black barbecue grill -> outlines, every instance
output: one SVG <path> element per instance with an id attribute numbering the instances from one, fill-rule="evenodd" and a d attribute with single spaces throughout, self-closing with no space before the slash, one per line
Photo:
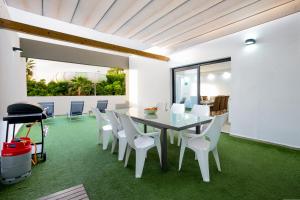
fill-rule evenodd
<path id="1" fill-rule="evenodd" d="M 43 124 L 43 119 L 46 119 L 47 117 L 44 110 L 40 107 L 36 105 L 24 103 L 18 103 L 10 105 L 7 108 L 7 116 L 3 117 L 3 121 L 7 121 L 6 138 L 6 142 L 8 142 L 9 133 L 9 129 L 10 125 L 13 125 L 13 139 L 15 136 L 15 126 L 16 124 L 25 123 L 32 123 L 39 122 L 41 127 L 42 141 L 36 143 L 37 149 L 37 154 L 44 162 L 46 159 L 46 152 L 44 152 L 44 138 L 45 136 Z"/>

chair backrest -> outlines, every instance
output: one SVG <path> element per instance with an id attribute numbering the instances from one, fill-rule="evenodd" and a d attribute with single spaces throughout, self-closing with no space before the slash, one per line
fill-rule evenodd
<path id="1" fill-rule="evenodd" d="M 206 101 L 208 100 L 208 97 L 206 96 L 201 96 L 201 100 Z"/>
<path id="2" fill-rule="evenodd" d="M 164 102 L 158 102 L 156 105 L 156 106 L 158 109 L 159 110 L 163 110 L 168 111 L 170 109 L 169 104 L 170 103 Z"/>
<path id="3" fill-rule="evenodd" d="M 104 117 L 105 113 L 101 113 L 97 108 L 91 108 L 92 111 L 96 118 L 96 120 L 98 128 L 101 128 L 103 124 L 104 125 L 105 123 L 105 125 L 109 123 L 109 121 L 105 115 Z"/>
<path id="4" fill-rule="evenodd" d="M 228 104 L 229 96 L 225 96 L 225 110 L 228 110 Z"/>
<path id="5" fill-rule="evenodd" d="M 71 101 L 71 103 L 70 114 L 73 115 L 73 114 L 76 115 L 81 115 L 83 112 L 84 105 L 84 101 Z"/>
<path id="6" fill-rule="evenodd" d="M 137 136 L 140 135 L 138 130 L 134 123 L 130 117 L 124 114 L 119 114 L 120 120 L 125 132 L 126 138 L 129 145 L 133 148 L 135 148 L 135 146 L 134 141 Z"/>
<path id="7" fill-rule="evenodd" d="M 99 110 L 96 108 L 91 108 L 92 111 L 96 118 L 96 121 L 98 129 L 102 128 L 101 127 L 101 122 L 100 124 L 101 119 Z"/>
<path id="8" fill-rule="evenodd" d="M 204 132 L 203 134 L 207 137 L 209 138 L 210 142 L 210 150 L 214 149 L 216 147 L 219 140 L 220 134 L 221 134 L 221 130 L 224 124 L 228 114 L 226 113 L 224 114 L 215 116 L 210 124 Z"/>
<path id="9" fill-rule="evenodd" d="M 54 115 L 54 102 L 39 102 L 41 103 L 37 103 L 44 109 L 42 110 L 46 110 L 46 113 L 48 117 L 53 117 Z"/>
<path id="10" fill-rule="evenodd" d="M 225 106 L 226 102 L 226 96 L 221 96 L 220 105 L 219 111 L 220 110 L 222 111 L 226 109 L 226 104 Z"/>
<path id="11" fill-rule="evenodd" d="M 173 103 L 171 108 L 171 112 L 176 113 L 184 113 L 185 111 L 185 105 L 183 104 Z"/>
<path id="12" fill-rule="evenodd" d="M 214 102 L 213 107 L 212 105 L 211 111 L 219 111 L 221 100 L 221 96 L 216 96 Z"/>
<path id="13" fill-rule="evenodd" d="M 100 100 L 98 101 L 97 102 L 97 106 L 98 110 L 102 113 L 105 113 L 106 108 L 107 110 L 108 100 Z"/>
<path id="14" fill-rule="evenodd" d="M 112 125 L 112 130 L 114 135 L 117 136 L 118 132 L 123 129 L 121 125 L 119 120 L 116 115 L 113 111 L 108 111 L 107 109 L 106 114 L 107 115 L 109 122 L 110 120 L 111 127 Z"/>
<path id="15" fill-rule="evenodd" d="M 197 116 L 210 116 L 210 107 L 207 105 L 194 105 L 191 111 L 191 113 Z"/>

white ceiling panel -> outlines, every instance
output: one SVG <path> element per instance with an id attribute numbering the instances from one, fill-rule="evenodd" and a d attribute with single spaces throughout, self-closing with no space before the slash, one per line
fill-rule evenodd
<path id="1" fill-rule="evenodd" d="M 143 41 L 145 41 L 153 37 L 158 35 L 163 32 L 187 20 L 217 4 L 225 0 L 213 0 L 209 1 L 205 0 L 191 0 L 186 3 L 171 12 L 160 20 L 147 27 L 133 37 L 131 38 Z"/>
<path id="2" fill-rule="evenodd" d="M 138 14 L 124 26 L 120 30 L 116 32 L 117 35 L 122 36 L 128 38 L 132 37 L 136 34 L 141 31 L 148 26 L 157 21 L 166 15 L 170 12 L 178 7 L 184 3 L 188 1 L 186 0 L 163 0 L 165 1 L 157 0 L 153 0 L 147 7 L 143 9 L 143 11 Z"/>
<path id="3" fill-rule="evenodd" d="M 229 25 L 235 22 L 241 21 L 242 20 L 247 19 L 247 18 L 260 13 L 269 9 L 285 3 L 289 1 L 290 0 L 263 0 L 242 8 L 234 12 L 217 19 L 211 22 L 194 29 L 190 29 L 186 32 L 163 42 L 161 42 L 157 45 L 162 46 L 174 46 L 179 43 L 184 42 L 201 35 L 208 33 L 221 27 Z"/>
<path id="4" fill-rule="evenodd" d="M 300 11 L 300 0 L 5 0 L 9 6 L 39 15 L 42 15 L 96 30 L 140 42 L 155 47 L 162 47 L 168 51 L 172 51 L 187 47 L 221 37 L 236 32 Z"/>
<path id="5" fill-rule="evenodd" d="M 111 7 L 115 0 L 81 0 L 79 3 L 76 11 L 73 18 L 72 23 L 83 26 L 89 28 L 94 28 L 96 25 L 105 14 L 107 10 Z"/>
<path id="6" fill-rule="evenodd" d="M 119 20 L 123 20 L 125 19 L 121 19 L 123 14 L 124 16 L 127 11 L 131 9 L 135 3 L 136 5 L 139 0 L 128 0 L 124 1 L 120 0 L 118 1 L 116 1 L 111 8 L 110 8 L 99 22 L 95 28 L 95 29 L 99 31 L 104 32 L 109 29 L 112 25 L 117 24 Z M 143 4 L 145 1 L 143 0 Z M 140 3 L 139 3 L 140 5 L 142 4 Z"/>
<path id="7" fill-rule="evenodd" d="M 198 27 L 211 22 L 221 17 L 225 16 L 242 8 L 251 5 L 251 4 L 259 2 L 259 0 L 244 0 L 240 1 L 234 0 L 228 0 L 222 2 L 199 14 L 188 20 L 187 20 L 183 23 L 181 23 L 174 27 L 158 35 L 147 40 L 145 41 L 147 42 L 156 45 L 158 45 L 170 39 L 180 35 L 184 33 L 194 29 Z"/>
<path id="8" fill-rule="evenodd" d="M 71 22 L 72 17 L 79 2 L 79 0 L 44 0 L 43 3 L 44 3 L 43 7 L 43 14 L 44 16 L 54 18 L 63 21 L 67 22 Z"/>
<path id="9" fill-rule="evenodd" d="M 35 14 L 42 15 L 42 0 L 5 0 L 7 4 L 8 5 L 12 7 L 13 7 L 26 11 L 30 12 Z"/>
<path id="10" fill-rule="evenodd" d="M 248 18 L 226 26 L 191 39 L 190 40 L 179 43 L 174 46 L 172 46 L 172 50 L 174 51 L 189 47 L 198 44 L 222 37 L 231 34 L 244 30 L 248 28 L 252 27 L 286 16 L 300 11 L 300 1 L 292 1 L 287 3 L 268 10 L 259 14 L 255 15 L 252 16 Z"/>
<path id="11" fill-rule="evenodd" d="M 150 0 L 138 0 L 131 4 L 131 5 L 128 9 L 118 17 L 118 19 L 115 19 L 111 25 L 108 28 L 104 30 L 104 32 L 109 33 L 114 33 L 123 26 L 127 24 L 126 23 L 144 8 L 152 1 Z"/>

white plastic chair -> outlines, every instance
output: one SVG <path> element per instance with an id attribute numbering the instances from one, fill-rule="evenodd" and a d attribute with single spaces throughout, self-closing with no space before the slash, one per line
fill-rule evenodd
<path id="1" fill-rule="evenodd" d="M 184 113 L 185 111 L 185 105 L 183 104 L 173 103 L 171 107 L 171 112 L 174 113 Z M 172 130 L 170 130 L 170 143 L 173 144 L 174 144 L 174 131 Z M 179 132 L 178 137 L 180 137 L 180 133 Z M 178 138 L 179 142 L 178 142 L 180 145 L 180 140 Z"/>
<path id="2" fill-rule="evenodd" d="M 107 109 L 106 113 L 109 120 L 112 126 L 113 139 L 111 153 L 113 153 L 115 149 L 116 143 L 119 142 L 118 159 L 120 161 L 122 161 L 124 158 L 125 153 L 127 144 L 126 136 L 124 131 L 116 115 L 113 111 L 108 111 Z"/>
<path id="3" fill-rule="evenodd" d="M 209 169 L 209 159 L 208 155 L 211 150 L 217 165 L 218 171 L 221 171 L 220 163 L 217 148 L 222 126 L 223 126 L 227 117 L 227 112 L 226 114 L 215 116 L 210 124 L 207 128 L 203 133 L 198 135 L 196 134 L 187 134 L 189 133 L 182 134 L 182 142 L 180 151 L 179 166 L 179 170 L 181 170 L 184 153 L 186 147 L 187 147 L 194 151 L 197 157 L 197 158 L 202 176 L 204 182 L 210 182 Z"/>
<path id="4" fill-rule="evenodd" d="M 105 117 L 104 113 L 101 113 L 97 108 L 93 108 L 91 109 L 96 118 L 97 126 L 98 130 L 97 143 L 100 144 L 101 144 L 101 138 L 102 140 L 103 150 L 105 150 L 107 149 L 110 138 L 110 136 L 112 133 L 112 127 L 110 124 L 109 120 Z"/>
<path id="5" fill-rule="evenodd" d="M 210 110 L 209 106 L 205 105 L 194 105 L 191 111 L 191 114 L 198 116 L 198 117 L 203 116 L 208 116 L 209 118 L 210 114 Z M 204 124 L 200 126 L 200 131 L 202 132 L 207 128 L 208 124 Z M 194 127 L 188 129 L 188 132 L 192 133 L 196 133 L 196 128 Z M 180 146 L 181 138 L 181 134 L 179 134 L 178 137 L 178 146 Z"/>
<path id="6" fill-rule="evenodd" d="M 161 165 L 161 152 L 160 133 L 158 132 L 146 133 L 146 134 L 139 131 L 135 124 L 129 116 L 122 114 L 119 115 L 121 122 L 121 123 L 124 128 L 128 144 L 126 154 L 125 164 L 124 167 L 127 167 L 128 162 L 131 151 L 133 148 L 136 152 L 136 162 L 135 177 L 137 178 L 141 178 L 143 170 L 145 160 L 147 155 L 147 151 L 152 148 L 156 146 L 158 152 L 160 163 Z"/>

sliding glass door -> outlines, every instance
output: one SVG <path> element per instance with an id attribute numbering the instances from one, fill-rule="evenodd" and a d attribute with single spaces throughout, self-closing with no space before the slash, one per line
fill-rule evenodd
<path id="1" fill-rule="evenodd" d="M 173 68 L 172 71 L 172 102 L 185 104 L 187 110 L 191 109 L 195 104 L 209 104 L 210 106 L 214 105 L 213 101 L 216 96 L 229 96 L 230 94 L 229 90 L 230 72 L 230 65 L 231 57 L 222 59 L 205 62 L 195 64 L 181 67 Z M 199 100 L 202 98 L 202 101 Z"/>
<path id="2" fill-rule="evenodd" d="M 198 104 L 199 102 L 199 84 L 200 79 L 199 66 L 197 65 L 193 66 L 177 68 L 173 69 L 173 102 L 176 103 L 184 103 L 186 108 L 188 110 L 192 108 L 194 104 Z"/>

